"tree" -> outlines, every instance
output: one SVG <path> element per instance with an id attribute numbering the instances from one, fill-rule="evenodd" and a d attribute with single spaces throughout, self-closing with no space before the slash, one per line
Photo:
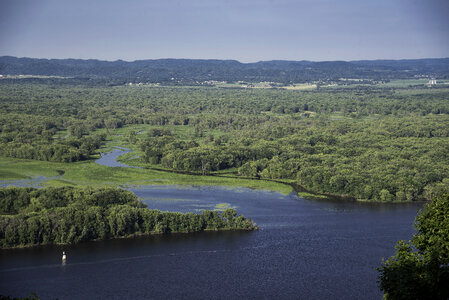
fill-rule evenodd
<path id="1" fill-rule="evenodd" d="M 396 246 L 396 254 L 384 262 L 382 266 L 378 268 L 380 288 L 384 293 L 386 299 L 449 299 L 449 194 L 445 194 L 435 198 L 432 202 L 425 205 L 424 209 L 420 212 L 416 219 L 415 224 L 417 231 L 411 242 L 399 241 Z"/>

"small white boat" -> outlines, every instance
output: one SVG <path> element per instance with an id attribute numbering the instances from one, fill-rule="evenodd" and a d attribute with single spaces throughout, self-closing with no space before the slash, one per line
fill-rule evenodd
<path id="1" fill-rule="evenodd" d="M 62 261 L 66 261 L 67 257 L 65 253 L 65 251 L 63 251 L 62 260 Z"/>

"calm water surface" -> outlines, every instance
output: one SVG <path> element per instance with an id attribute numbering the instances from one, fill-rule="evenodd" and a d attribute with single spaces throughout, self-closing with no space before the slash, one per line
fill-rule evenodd
<path id="1" fill-rule="evenodd" d="M 118 162 L 117 159 L 119 156 L 133 151 L 131 150 L 126 148 L 115 146 L 114 147 L 115 149 L 109 152 L 105 153 L 101 153 L 101 158 L 97 159 L 95 162 L 98 164 L 111 167 L 124 167 L 137 168 L 132 166 L 131 166 Z"/>
<path id="2" fill-rule="evenodd" d="M 0 251 L 0 294 L 25 296 L 34 291 L 43 299 L 100 299 L 104 298 L 125 299 L 342 299 L 382 299 L 377 284 L 377 273 L 375 268 L 379 266 L 382 258 L 393 255 L 395 242 L 400 239 L 409 239 L 413 233 L 413 220 L 420 206 L 416 204 L 392 205 L 317 202 L 305 200 L 292 194 L 287 196 L 272 192 L 214 187 L 194 187 L 155 186 L 130 188 L 152 208 L 182 212 L 235 207 L 238 212 L 250 217 L 260 226 L 260 230 L 252 232 L 209 232 L 194 234 L 179 234 L 85 243 L 73 246 L 54 246 Z M 61 254 L 64 249 L 69 256 L 66 265 L 61 264 Z"/>
<path id="3" fill-rule="evenodd" d="M 42 184 L 49 180 L 62 178 L 61 174 L 60 176 L 48 177 L 42 176 L 34 177 L 27 179 L 22 179 L 4 180 L 0 180 L 0 187 L 16 186 L 19 187 L 31 187 L 38 188 L 42 187 Z"/>

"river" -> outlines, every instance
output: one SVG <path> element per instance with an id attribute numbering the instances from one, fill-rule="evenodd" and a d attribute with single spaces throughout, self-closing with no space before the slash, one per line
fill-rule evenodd
<path id="1" fill-rule="evenodd" d="M 377 283 L 377 270 L 383 257 L 387 258 L 393 254 L 396 241 L 400 239 L 410 239 L 413 233 L 413 221 L 420 204 L 378 204 L 346 202 L 342 203 L 309 201 L 292 194 L 286 196 L 275 192 L 253 190 L 245 188 L 160 186 L 129 187 L 151 208 L 182 212 L 235 207 L 238 212 L 250 217 L 259 225 L 260 229 L 253 232 L 207 232 L 192 234 L 175 234 L 85 243 L 72 246 L 47 246 L 24 249 L 4 250 L 0 252 L 0 294 L 23 296 L 36 292 L 42 299 L 97 299 L 102 298 L 125 299 L 348 299 L 382 299 Z M 66 264 L 61 264 L 61 252 L 66 250 L 68 258 Z"/>
<path id="2" fill-rule="evenodd" d="M 126 167 L 137 168 L 132 166 L 131 166 L 118 162 L 117 159 L 119 156 L 127 153 L 132 152 L 132 150 L 122 147 L 114 146 L 112 151 L 105 153 L 101 153 L 101 158 L 97 159 L 95 162 L 98 164 L 111 167 Z"/>

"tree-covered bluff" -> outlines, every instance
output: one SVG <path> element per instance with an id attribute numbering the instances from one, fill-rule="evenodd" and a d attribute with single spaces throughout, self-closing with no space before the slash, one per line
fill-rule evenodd
<path id="1" fill-rule="evenodd" d="M 60 76 L 82 78 L 89 80 L 99 78 L 115 84 L 127 82 L 158 82 L 166 84 L 193 84 L 204 81 L 215 80 L 234 82 L 241 80 L 253 82 L 267 81 L 287 83 L 320 80 L 337 80 L 341 78 L 355 78 L 383 80 L 394 78 L 413 78 L 417 76 L 436 76 L 440 78 L 449 78 L 449 59 L 382 60 L 364 61 L 330 61 L 324 62 L 302 61 L 262 61 L 255 63 L 243 63 L 233 60 L 170 59 L 144 60 L 129 62 L 120 60 L 110 61 L 71 59 L 48 59 L 20 58 L 3 55 L 0 59 L 0 74 L 9 74 L 14 75 L 25 74 L 49 76 Z"/>
<path id="2" fill-rule="evenodd" d="M 227 209 L 221 213 L 214 211 L 204 211 L 200 213 L 190 213 L 164 212 L 148 209 L 145 204 L 141 203 L 132 192 L 116 188 L 79 188 L 69 187 L 36 189 L 10 187 L 0 189 L 0 247 L 5 248 L 51 244 L 71 244 L 93 240 L 99 240 L 145 234 L 182 233 L 195 232 L 209 230 L 253 230 L 258 228 L 251 220 L 237 214 L 234 209 Z"/>

